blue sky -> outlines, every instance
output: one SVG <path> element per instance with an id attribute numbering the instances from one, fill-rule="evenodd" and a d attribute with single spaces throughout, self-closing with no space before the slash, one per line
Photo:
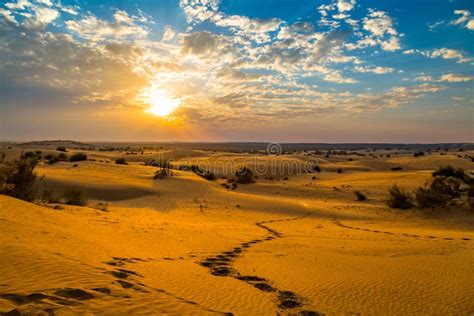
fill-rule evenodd
<path id="1" fill-rule="evenodd" d="M 474 2 L 462 0 L 443 1 L 279 0 L 209 0 L 105 1 L 8 0 L 0 2 L 0 136 L 5 139 L 79 138 L 83 140 L 178 140 L 336 142 L 473 142 L 473 128 Z"/>

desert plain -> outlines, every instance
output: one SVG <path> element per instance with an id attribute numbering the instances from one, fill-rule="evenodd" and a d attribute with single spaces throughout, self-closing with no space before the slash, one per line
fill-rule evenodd
<path id="1" fill-rule="evenodd" d="M 173 315 L 388 315 L 471 315 L 474 311 L 474 212 L 463 206 L 434 211 L 390 209 L 385 202 L 388 187 L 396 184 L 408 191 L 423 186 L 438 167 L 449 165 L 469 171 L 474 170 L 473 151 L 435 151 L 416 157 L 409 150 L 361 150 L 350 153 L 325 155 L 301 150 L 274 155 L 234 151 L 189 149 L 176 147 L 147 150 L 120 149 L 107 151 L 67 148 L 68 155 L 80 152 L 87 153 L 88 160 L 76 162 L 60 161 L 51 165 L 41 161 L 35 169 L 45 187 L 58 196 L 70 187 L 81 191 L 88 198 L 85 206 L 67 205 L 58 200 L 53 203 L 24 201 L 0 194 L 0 313 L 8 315 L 96 315 L 166 314 Z M 251 183 L 232 186 L 227 183 L 233 172 L 218 161 L 229 163 L 236 168 L 287 164 L 276 173 L 268 169 Z M 41 151 L 42 155 L 58 153 L 55 146 L 32 145 L 20 147 L 14 145 L 4 149 L 7 159 L 12 159 L 27 151 Z M 154 156 L 172 161 L 169 174 L 154 180 L 158 167 L 143 165 Z M 179 166 L 184 159 L 187 164 L 206 163 L 217 179 L 210 180 Z M 316 160 L 322 172 L 294 171 L 310 159 Z M 354 191 L 362 191 L 368 200 L 357 201 Z M 127 165 L 114 163 L 117 158 L 125 158 Z"/>

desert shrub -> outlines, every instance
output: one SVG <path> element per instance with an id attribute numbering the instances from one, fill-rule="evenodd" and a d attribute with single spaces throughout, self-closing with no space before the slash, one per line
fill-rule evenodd
<path id="1" fill-rule="evenodd" d="M 125 158 L 117 158 L 115 161 L 116 164 L 127 165 L 128 165 L 127 160 L 126 162 Z"/>
<path id="2" fill-rule="evenodd" d="M 70 163 L 71 162 L 75 162 L 88 160 L 87 159 L 87 155 L 83 153 L 77 153 L 73 155 L 69 158 Z"/>
<path id="3" fill-rule="evenodd" d="M 160 170 L 156 171 L 153 177 L 153 179 L 162 179 L 167 176 L 170 175 L 170 172 L 168 168 L 161 168 Z"/>
<path id="4" fill-rule="evenodd" d="M 67 161 L 69 160 L 67 155 L 64 153 L 60 153 L 57 157 L 59 161 Z"/>
<path id="5" fill-rule="evenodd" d="M 83 192 L 77 189 L 72 188 L 74 189 L 68 189 L 63 195 L 64 203 L 70 205 L 72 205 L 83 206 L 87 204 L 87 199 Z"/>
<path id="6" fill-rule="evenodd" d="M 200 174 L 204 179 L 212 181 L 216 179 L 215 175 L 213 175 L 215 174 L 209 171 L 205 171 L 204 173 Z"/>
<path id="7" fill-rule="evenodd" d="M 45 187 L 42 192 L 41 195 L 41 201 L 48 203 L 58 203 L 60 202 L 60 198 L 54 195 L 54 193 L 52 190 Z"/>
<path id="8" fill-rule="evenodd" d="M 415 152 L 413 155 L 413 157 L 420 157 L 425 155 L 425 153 L 421 151 L 417 151 L 419 152 Z"/>
<path id="9" fill-rule="evenodd" d="M 440 167 L 434 172 L 432 174 L 433 177 L 441 176 L 444 177 L 451 177 L 459 179 L 464 181 L 466 177 L 464 170 L 460 168 L 456 169 L 449 165 L 448 166 Z"/>
<path id="10" fill-rule="evenodd" d="M 242 184 L 254 183 L 254 175 L 252 171 L 248 168 L 246 167 L 244 167 L 240 169 L 235 173 L 236 182 Z"/>
<path id="11" fill-rule="evenodd" d="M 26 152 L 22 153 L 21 157 L 24 158 L 36 158 L 37 156 L 38 155 L 34 152 Z"/>
<path id="12" fill-rule="evenodd" d="M 64 152 L 67 152 L 67 149 L 64 147 L 60 147 L 62 146 L 58 147 L 55 149 L 58 151 Z"/>
<path id="13" fill-rule="evenodd" d="M 363 201 L 367 200 L 367 198 L 365 194 L 359 191 L 355 191 L 354 193 L 356 197 L 357 201 Z"/>
<path id="14" fill-rule="evenodd" d="M 336 172 L 339 173 L 343 173 L 343 170 L 340 168 L 338 168 Z"/>
<path id="15" fill-rule="evenodd" d="M 430 208 L 434 209 L 437 207 L 443 207 L 447 206 L 450 201 L 461 196 L 460 190 L 459 189 L 462 182 L 461 180 L 452 177 L 448 178 L 438 176 L 429 184 L 422 188 L 418 188 L 415 192 L 415 198 L 417 203 L 420 208 Z"/>
<path id="16" fill-rule="evenodd" d="M 34 169 L 39 161 L 36 159 L 20 157 L 12 162 L 4 162 L 0 164 L 0 193 L 12 196 L 23 200 L 30 201 L 34 200 L 38 195 L 38 188 L 36 184 L 37 176 Z"/>
<path id="17" fill-rule="evenodd" d="M 388 193 L 389 193 L 388 197 L 386 201 L 387 205 L 392 208 L 406 210 L 404 209 L 409 209 L 413 207 L 413 204 L 412 199 L 409 193 L 404 191 L 397 186 L 398 185 L 394 185 L 388 189 Z"/>
<path id="18" fill-rule="evenodd" d="M 54 156 L 51 157 L 51 158 L 47 160 L 47 163 L 51 165 L 52 164 L 54 164 L 60 161 L 61 161 L 58 157 Z"/>
<path id="19" fill-rule="evenodd" d="M 393 167 L 389 169 L 392 171 L 399 171 L 403 170 L 403 168 L 398 166 L 399 167 Z"/>
<path id="20" fill-rule="evenodd" d="M 321 167 L 318 165 L 315 166 L 311 168 L 313 169 L 310 171 L 314 172 L 318 172 L 318 173 L 322 171 Z"/>
<path id="21" fill-rule="evenodd" d="M 103 212 L 108 212 L 108 205 L 109 204 L 100 202 L 98 203 L 94 206 L 94 208 Z"/>

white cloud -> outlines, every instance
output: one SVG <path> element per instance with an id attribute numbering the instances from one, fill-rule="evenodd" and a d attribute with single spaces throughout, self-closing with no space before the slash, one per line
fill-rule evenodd
<path id="1" fill-rule="evenodd" d="M 174 39 L 176 35 L 176 32 L 171 28 L 172 27 L 168 25 L 166 26 L 165 26 L 163 35 L 162 40 L 163 41 L 170 41 Z"/>
<path id="2" fill-rule="evenodd" d="M 27 0 L 19 0 L 16 2 L 10 2 L 5 4 L 6 7 L 13 10 L 23 10 L 27 7 L 33 5 Z"/>
<path id="3" fill-rule="evenodd" d="M 423 76 L 419 76 L 414 79 L 416 81 L 426 82 L 430 82 L 434 81 L 432 77 L 427 75 L 421 75 Z"/>
<path id="4" fill-rule="evenodd" d="M 393 20 L 386 12 L 369 10 L 369 14 L 363 19 L 363 29 L 369 32 L 370 35 L 360 40 L 355 44 L 349 47 L 349 49 L 363 48 L 365 47 L 374 46 L 377 44 L 381 45 L 381 48 L 386 51 L 395 51 L 401 48 L 398 31 L 395 29 Z"/>
<path id="5" fill-rule="evenodd" d="M 442 48 L 431 51 L 431 53 L 428 52 L 429 58 L 437 58 L 439 57 L 445 59 L 457 59 L 459 64 L 460 63 L 465 63 L 471 61 L 471 58 L 469 58 L 465 57 L 463 53 L 460 51 L 452 49 L 444 48 Z"/>
<path id="6" fill-rule="evenodd" d="M 118 10 L 114 15 L 114 21 L 109 21 L 101 20 L 94 16 L 90 15 L 78 21 L 70 20 L 65 22 L 68 29 L 76 33 L 80 36 L 92 40 L 101 40 L 108 37 L 124 37 L 128 36 L 135 37 L 143 37 L 148 34 L 148 30 L 143 26 L 136 23 L 135 19 L 130 17 L 125 11 Z"/>
<path id="7" fill-rule="evenodd" d="M 449 82 L 454 83 L 461 82 L 465 82 L 473 80 L 473 77 L 459 74 L 449 73 L 451 74 L 446 74 L 441 76 L 441 78 L 437 81 L 444 82 Z"/>
<path id="8" fill-rule="evenodd" d="M 338 0 L 337 5 L 337 9 L 338 7 L 339 12 L 343 12 L 352 10 L 354 7 L 356 3 L 356 1 L 354 0 Z"/>
<path id="9" fill-rule="evenodd" d="M 382 66 L 372 67 L 357 66 L 353 69 L 357 72 L 364 73 L 369 73 L 369 72 L 377 74 L 384 74 L 391 73 L 395 70 L 393 68 L 389 67 L 380 67 Z"/>
<path id="10" fill-rule="evenodd" d="M 474 30 L 474 19 L 471 15 L 471 12 L 467 10 L 456 10 L 455 9 L 454 14 L 459 15 L 461 16 L 455 20 L 450 22 L 450 24 L 455 25 L 460 25 L 470 30 Z"/>
<path id="11" fill-rule="evenodd" d="M 0 16 L 3 16 L 5 20 L 10 21 L 8 22 L 14 23 L 16 24 L 17 22 L 15 18 L 10 11 L 0 8 Z"/>
<path id="12" fill-rule="evenodd" d="M 357 83 L 358 81 L 352 78 L 344 78 L 340 72 L 338 71 L 334 71 L 329 73 L 324 76 L 324 80 L 327 81 L 331 82 L 340 83 L 350 84 Z"/>
<path id="13" fill-rule="evenodd" d="M 49 0 L 37 0 L 37 2 L 45 5 L 50 7 L 54 4 Z"/>
<path id="14" fill-rule="evenodd" d="M 37 23 L 38 22 L 44 24 L 48 24 L 55 20 L 59 16 L 59 12 L 57 10 L 45 7 L 33 6 L 33 10 L 35 13 Z"/>
<path id="15" fill-rule="evenodd" d="M 407 55 L 410 54 L 419 54 L 429 58 L 457 59 L 457 63 L 465 63 L 469 62 L 473 59 L 471 57 L 465 56 L 463 52 L 458 50 L 446 48 L 438 48 L 440 49 L 429 50 L 421 51 L 423 50 L 414 49 L 406 50 L 402 53 Z"/>

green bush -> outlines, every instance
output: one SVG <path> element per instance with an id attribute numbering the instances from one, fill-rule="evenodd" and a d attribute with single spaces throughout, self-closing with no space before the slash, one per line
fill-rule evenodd
<path id="1" fill-rule="evenodd" d="M 38 162 L 38 159 L 21 157 L 11 162 L 4 162 L 0 163 L 0 193 L 12 196 L 24 200 L 31 201 L 38 197 L 38 188 L 36 184 L 37 176 L 34 170 Z"/>
<path id="2" fill-rule="evenodd" d="M 413 207 L 413 203 L 410 194 L 406 192 L 401 189 L 396 185 L 391 186 L 388 190 L 389 195 L 386 201 L 387 205 L 392 208 L 406 210 L 404 209 L 409 209 Z"/>
<path id="3" fill-rule="evenodd" d="M 80 190 L 76 189 L 68 189 L 63 195 L 64 203 L 70 205 L 72 205 L 83 206 L 87 204 L 87 199 L 86 197 Z"/>
<path id="4" fill-rule="evenodd" d="M 71 162 L 75 162 L 88 160 L 87 159 L 87 155 L 83 153 L 77 153 L 73 155 L 69 158 L 70 163 Z"/>
<path id="5" fill-rule="evenodd" d="M 255 182 L 254 181 L 254 175 L 252 171 L 248 168 L 246 167 L 244 167 L 240 169 L 235 173 L 235 178 L 237 183 L 243 184 L 247 184 Z"/>

